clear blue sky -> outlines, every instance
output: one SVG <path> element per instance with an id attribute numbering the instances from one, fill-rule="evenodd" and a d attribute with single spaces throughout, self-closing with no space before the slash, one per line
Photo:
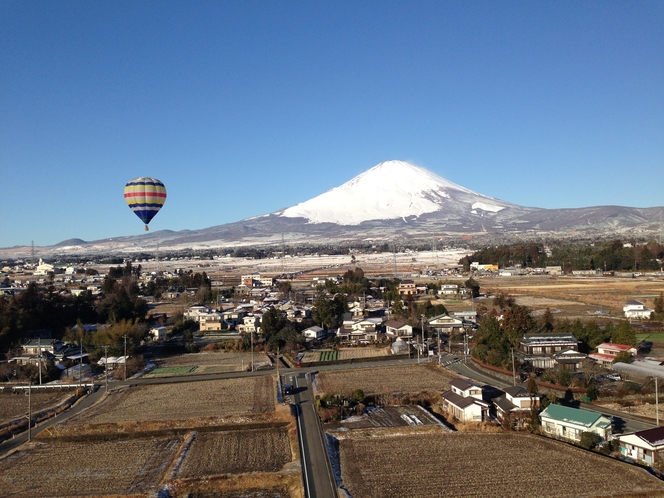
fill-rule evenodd
<path id="1" fill-rule="evenodd" d="M 639 207 L 664 206 L 664 1 L 449 2 L 190 1 L 1 1 L 0 13 L 0 246 L 53 244 L 75 236 L 87 240 L 142 233 L 142 224 L 123 202 L 123 185 L 134 176 L 152 176 L 161 179 L 169 190 L 166 205 L 150 224 L 152 230 L 204 228 L 270 212 L 301 202 L 341 184 L 378 163 L 390 159 L 408 160 L 472 190 L 521 205 L 554 208 L 614 204 Z"/>

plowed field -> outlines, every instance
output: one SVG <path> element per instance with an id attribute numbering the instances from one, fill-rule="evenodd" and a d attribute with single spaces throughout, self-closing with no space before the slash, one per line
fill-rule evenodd
<path id="1" fill-rule="evenodd" d="M 167 467 L 173 459 L 182 441 L 180 437 L 163 437 L 97 442 L 40 443 L 32 449 L 17 452 L 0 460 L 0 495 L 5 496 L 36 497 L 58 497 L 141 494 L 156 493 L 158 484 L 164 476 Z"/>
<path id="2" fill-rule="evenodd" d="M 396 366 L 363 368 L 322 372 L 316 376 L 316 383 L 319 391 L 330 394 L 350 396 L 354 390 L 361 389 L 366 395 L 386 393 L 414 393 L 424 391 L 441 391 L 450 389 L 450 383 L 455 377 L 446 370 L 433 365 L 405 365 L 403 366 Z"/>
<path id="3" fill-rule="evenodd" d="M 356 431 L 339 435 L 341 467 L 341 476 L 351 495 L 364 498 L 394 496 L 424 497 L 437 496 L 462 497 L 568 497 L 591 496 L 636 496 L 664 496 L 664 484 L 641 469 L 582 450 L 563 443 L 528 434 L 506 433 L 480 433 L 396 434 L 387 432 L 381 437 L 378 430 Z"/>
<path id="4" fill-rule="evenodd" d="M 101 402 L 71 419 L 70 423 L 77 425 L 115 423 L 132 421 L 181 420 L 202 417 L 217 417 L 269 413 L 275 411 L 275 389 L 273 376 L 254 377 L 168 384 L 146 385 L 113 391 Z"/>
<path id="5" fill-rule="evenodd" d="M 262 429 L 205 433 L 198 433 L 187 453 L 184 463 L 178 473 L 178 478 L 188 478 L 224 474 L 236 474 L 248 472 L 277 472 L 287 463 L 292 460 L 290 444 L 287 427 L 278 428 L 274 427 Z"/>

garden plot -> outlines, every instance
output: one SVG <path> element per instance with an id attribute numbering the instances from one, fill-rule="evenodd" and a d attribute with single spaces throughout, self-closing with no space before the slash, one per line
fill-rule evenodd
<path id="1" fill-rule="evenodd" d="M 2 496 L 55 497 L 146 494 L 156 494 L 159 484 L 182 443 L 182 438 L 174 436 L 109 441 L 65 442 L 45 442 L 25 450 L 19 451 L 0 459 L 0 488 Z"/>
<path id="2" fill-rule="evenodd" d="M 273 376 L 259 376 L 261 377 L 235 378 L 218 380 L 168 384 L 145 385 L 111 391 L 106 398 L 89 409 L 71 418 L 68 423 L 75 425 L 174 420 L 182 420 L 205 417 L 222 417 L 238 415 L 254 415 L 275 412 L 275 382 Z"/>
<path id="3" fill-rule="evenodd" d="M 318 362 L 339 361 L 380 357 L 386 356 L 390 353 L 387 348 L 360 347 L 356 348 L 342 348 L 331 350 L 322 350 L 305 352 L 301 360 L 302 363 L 306 364 Z"/>
<path id="4" fill-rule="evenodd" d="M 365 395 L 401 393 L 416 393 L 424 391 L 442 391 L 450 389 L 450 383 L 455 377 L 452 373 L 437 366 L 436 365 L 412 365 L 377 367 L 322 372 L 316 375 L 316 384 L 319 391 L 326 394 L 349 396 L 357 389 L 361 389 Z"/>
<path id="5" fill-rule="evenodd" d="M 351 496 L 364 498 L 392 496 L 426 497 L 433 496 L 468 497 L 501 496 L 508 497 L 651 496 L 664 496 L 664 483 L 653 477 L 642 469 L 556 441 L 528 434 L 508 433 L 447 433 L 440 430 L 428 429 L 426 433 L 421 433 L 416 429 L 402 429 L 410 432 L 397 432 L 393 429 L 372 429 L 335 433 L 339 446 L 342 479 Z"/>
<path id="6" fill-rule="evenodd" d="M 281 470 L 284 465 L 292 461 L 291 446 L 287 426 L 247 430 L 198 433 L 187 453 L 184 462 L 177 475 L 178 478 L 200 478 L 206 476 L 224 474 L 237 474 L 251 472 L 276 472 Z"/>

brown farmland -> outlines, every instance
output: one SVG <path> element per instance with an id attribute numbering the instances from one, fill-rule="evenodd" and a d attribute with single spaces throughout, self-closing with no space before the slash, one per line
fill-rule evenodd
<path id="1" fill-rule="evenodd" d="M 191 373 L 198 374 L 223 373 L 245 371 L 251 365 L 252 357 L 251 353 L 241 353 L 221 351 L 204 351 L 206 352 L 184 354 L 175 356 L 160 358 L 156 361 L 158 368 L 164 368 L 188 366 L 197 366 L 196 370 Z M 253 359 L 255 365 L 265 365 L 270 363 L 268 356 L 262 352 L 256 352 Z"/>
<path id="2" fill-rule="evenodd" d="M 2 496 L 53 497 L 146 494 L 155 494 L 168 466 L 175 456 L 182 442 L 182 438 L 176 437 L 146 438 L 98 442 L 55 442 L 39 443 L 32 448 L 16 452 L 0 460 L 0 487 Z"/>
<path id="3" fill-rule="evenodd" d="M 178 478 L 189 478 L 223 474 L 237 474 L 249 472 L 276 472 L 292 460 L 290 440 L 288 434 L 288 427 L 283 426 L 250 430 L 203 433 L 197 434 L 178 473 Z"/>
<path id="4" fill-rule="evenodd" d="M 4 393 L 0 394 L 0 424 L 7 422 L 26 415 L 28 411 L 28 396 L 22 392 L 18 394 Z M 74 395 L 74 391 L 39 391 L 33 390 L 30 397 L 31 408 L 34 415 L 35 413 L 56 406 L 67 399 Z"/>
<path id="5" fill-rule="evenodd" d="M 477 497 L 495 496 L 508 497 L 651 496 L 664 496 L 664 484 L 641 469 L 559 442 L 528 434 L 508 433 L 449 433 L 428 428 L 423 431 L 401 429 L 400 433 L 392 429 L 352 431 L 338 435 L 339 442 L 342 480 L 352 496 L 370 497 L 403 496 L 426 498 L 430 496 Z"/>
<path id="6" fill-rule="evenodd" d="M 354 390 L 360 389 L 366 394 L 416 393 L 423 391 L 441 391 L 450 389 L 450 381 L 454 379 L 455 375 L 433 364 L 424 364 L 420 365 L 409 365 L 363 368 L 322 372 L 316 376 L 317 390 L 324 393 L 350 396 Z"/>
<path id="7" fill-rule="evenodd" d="M 204 417 L 219 417 L 239 415 L 263 414 L 274 412 L 276 391 L 274 377 L 266 376 L 168 384 L 146 385 L 111 391 L 107 397 L 88 410 L 70 419 L 70 423 L 76 425 L 114 423 L 136 421 L 181 420 Z"/>

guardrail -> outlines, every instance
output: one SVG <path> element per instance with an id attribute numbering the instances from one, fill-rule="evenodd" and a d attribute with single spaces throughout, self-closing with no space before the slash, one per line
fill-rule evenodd
<path id="1" fill-rule="evenodd" d="M 72 389 L 80 387 L 85 387 L 90 388 L 95 387 L 93 383 L 76 383 L 72 384 L 46 384 L 38 385 L 40 384 L 30 386 L 24 385 L 0 386 L 0 391 L 10 390 L 15 391 L 37 390 L 60 389 Z"/>

